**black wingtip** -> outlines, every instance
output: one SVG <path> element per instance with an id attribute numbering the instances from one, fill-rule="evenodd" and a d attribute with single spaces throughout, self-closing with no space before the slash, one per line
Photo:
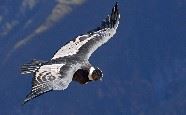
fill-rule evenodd
<path id="1" fill-rule="evenodd" d="M 29 101 L 26 101 L 24 100 L 21 104 L 21 106 L 23 106 Z"/>
<path id="2" fill-rule="evenodd" d="M 112 7 L 112 11 L 111 14 L 108 15 L 105 20 L 102 21 L 101 26 L 97 27 L 97 28 L 92 30 L 88 32 L 87 33 L 91 34 L 95 32 L 96 31 L 101 30 L 99 29 L 111 28 L 115 28 L 116 29 L 119 23 L 120 16 L 119 9 L 118 1 L 117 0 L 113 8 Z"/>
<path id="3" fill-rule="evenodd" d="M 116 1 L 115 6 L 117 9 L 119 2 L 119 1 Z"/>
<path id="4" fill-rule="evenodd" d="M 117 0 L 113 8 L 112 7 L 112 11 L 111 14 L 107 16 L 107 17 L 102 23 L 102 28 L 113 28 L 117 27 L 117 26 L 119 23 L 120 16 L 118 4 L 118 2 Z"/>
<path id="5" fill-rule="evenodd" d="M 22 105 L 24 105 L 32 99 L 36 97 L 35 95 L 31 95 L 31 93 L 29 93 L 26 97 L 22 103 Z"/>
<path id="6" fill-rule="evenodd" d="M 33 92 L 32 90 L 29 94 L 28 94 L 22 103 L 22 105 L 26 105 L 25 104 L 33 99 L 42 95 L 45 93 L 47 93 L 53 91 L 53 89 L 44 89 L 40 90 L 42 89 L 38 89 Z"/>
<path id="7" fill-rule="evenodd" d="M 110 18 L 110 22 L 113 28 L 114 27 L 116 26 L 114 25 L 117 25 L 118 20 L 119 22 L 120 16 L 118 4 L 118 0 L 115 5 L 112 9 L 112 12 Z"/>
<path id="8" fill-rule="evenodd" d="M 112 10 L 113 11 L 115 12 L 119 10 L 119 8 L 118 10 L 119 2 L 117 0 Z"/>
<path id="9" fill-rule="evenodd" d="M 26 97 L 21 104 L 23 106 L 32 99 L 35 97 L 29 97 L 32 95 L 27 95 Z"/>

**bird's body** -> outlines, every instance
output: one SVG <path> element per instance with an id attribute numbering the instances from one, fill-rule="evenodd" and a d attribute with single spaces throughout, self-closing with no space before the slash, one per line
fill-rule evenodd
<path id="1" fill-rule="evenodd" d="M 21 67 L 22 74 L 33 74 L 32 86 L 32 90 L 31 91 L 27 96 L 24 102 L 26 102 L 46 92 L 54 90 L 62 90 L 66 89 L 71 81 L 76 81 L 80 83 L 80 84 L 84 84 L 89 82 L 91 81 L 100 80 L 103 75 L 100 69 L 91 65 L 88 60 L 92 53 L 98 48 L 109 40 L 116 32 L 117 26 L 118 28 L 119 20 L 120 16 L 118 8 L 118 4 L 116 3 L 117 4 L 113 7 L 111 15 L 107 17 L 105 21 L 103 21 L 101 26 L 83 35 L 77 37 L 59 49 L 52 58 L 52 59 L 48 61 L 44 61 L 34 60 L 31 63 L 25 64 Z"/>

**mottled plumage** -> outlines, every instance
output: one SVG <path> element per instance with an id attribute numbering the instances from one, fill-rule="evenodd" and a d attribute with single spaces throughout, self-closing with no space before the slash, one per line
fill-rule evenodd
<path id="1" fill-rule="evenodd" d="M 25 64 L 21 67 L 21 73 L 24 74 L 32 74 L 33 76 L 32 85 L 32 89 L 30 93 L 29 93 L 24 101 L 25 102 L 26 102 L 40 95 L 49 91 L 56 90 L 63 90 L 67 88 L 69 84 L 72 80 L 75 81 L 79 82 L 80 84 L 84 84 L 94 80 L 100 80 L 103 75 L 100 69 L 94 67 L 90 64 L 88 60 L 92 53 L 98 48 L 109 40 L 116 32 L 117 26 L 118 28 L 119 20 L 120 16 L 118 8 L 118 3 L 115 3 L 117 4 L 113 7 L 111 15 L 108 15 L 106 19 L 104 20 L 100 26 L 95 29 L 77 37 L 59 49 L 52 58 L 52 59 L 48 61 L 44 61 L 34 60 L 31 63 Z"/>

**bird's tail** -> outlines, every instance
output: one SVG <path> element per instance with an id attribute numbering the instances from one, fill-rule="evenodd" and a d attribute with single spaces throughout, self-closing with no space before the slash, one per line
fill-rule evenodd
<path id="1" fill-rule="evenodd" d="M 31 74 L 36 72 L 45 62 L 46 61 L 36 60 L 35 59 L 30 62 L 31 63 L 23 64 L 21 67 L 21 74 Z"/>

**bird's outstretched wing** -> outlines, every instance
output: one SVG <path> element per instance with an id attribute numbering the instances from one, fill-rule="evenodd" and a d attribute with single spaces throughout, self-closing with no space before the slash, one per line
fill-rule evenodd
<path id="1" fill-rule="evenodd" d="M 83 35 L 79 36 L 73 40 L 68 43 L 60 49 L 57 52 L 53 57 L 52 60 L 54 60 L 65 57 L 73 57 L 80 58 L 84 60 L 88 60 L 92 53 L 99 47 L 103 44 L 107 42 L 115 33 L 119 23 L 120 15 L 118 7 L 118 3 L 116 3 L 112 10 L 112 13 L 109 15 L 107 17 L 102 23 L 100 26 L 93 30 Z"/>
<path id="2" fill-rule="evenodd" d="M 31 92 L 27 95 L 25 101 L 24 99 L 24 103 L 25 103 L 36 97 L 37 97 L 47 92 L 54 90 L 63 90 L 67 88 L 69 84 L 72 80 L 72 78 L 68 78 L 66 74 L 68 74 L 68 70 L 71 68 L 69 68 L 64 64 L 52 64 L 48 65 L 42 65 L 41 67 L 35 68 L 37 69 L 35 73 L 34 71 L 34 76 L 32 82 L 32 88 Z M 63 72 L 60 71 L 63 70 Z"/>

